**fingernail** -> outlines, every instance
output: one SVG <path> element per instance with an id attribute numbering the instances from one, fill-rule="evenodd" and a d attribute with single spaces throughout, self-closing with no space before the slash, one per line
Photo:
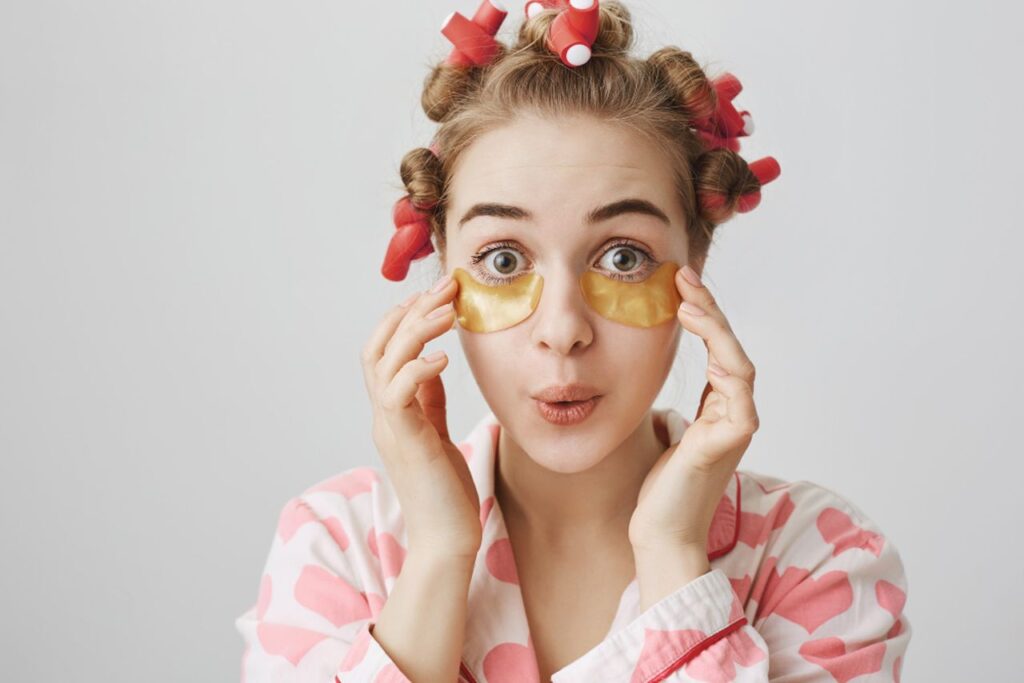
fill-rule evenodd
<path id="1" fill-rule="evenodd" d="M 419 296 L 420 292 L 415 292 L 406 299 L 406 300 L 399 304 L 402 307 L 407 307 Z"/>
<path id="2" fill-rule="evenodd" d="M 430 293 L 436 293 L 440 291 L 451 282 L 452 278 L 451 274 L 448 274 L 436 282 L 434 286 L 430 289 Z"/>
<path id="3" fill-rule="evenodd" d="M 712 362 L 709 362 L 709 369 L 715 374 L 721 376 L 727 376 L 728 372 L 723 368 L 716 363 Z"/>
<path id="4" fill-rule="evenodd" d="M 431 362 L 439 360 L 444 357 L 445 353 L 443 350 L 438 350 L 428 355 L 424 356 L 424 360 Z"/>
<path id="5" fill-rule="evenodd" d="M 684 265 L 682 269 L 682 275 L 689 283 L 695 286 L 701 286 L 702 284 L 700 277 L 689 265 Z"/>
<path id="6" fill-rule="evenodd" d="M 433 319 L 441 317 L 447 314 L 451 311 L 454 306 L 450 302 L 430 312 L 426 317 L 429 319 Z"/>
<path id="7" fill-rule="evenodd" d="M 689 302 L 685 301 L 681 303 L 680 308 L 684 311 L 690 314 L 697 316 L 701 316 L 705 314 L 703 310 L 697 306 Z"/>

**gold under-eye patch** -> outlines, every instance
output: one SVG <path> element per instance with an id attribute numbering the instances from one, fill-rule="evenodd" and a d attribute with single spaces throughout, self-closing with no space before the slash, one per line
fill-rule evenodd
<path id="1" fill-rule="evenodd" d="M 543 279 L 538 273 L 532 273 L 519 277 L 507 284 L 491 286 L 479 282 L 472 277 L 469 272 L 461 268 L 454 268 L 453 277 L 459 284 L 459 289 L 454 302 L 458 322 L 463 328 L 475 332 L 491 332 L 511 327 L 526 319 L 537 308 L 543 285 Z"/>
<path id="2" fill-rule="evenodd" d="M 665 262 L 646 280 L 639 282 L 625 282 L 591 271 L 584 273 L 580 280 L 580 288 L 589 307 L 604 318 L 634 327 L 650 327 L 658 325 L 676 316 L 681 300 L 674 279 L 679 266 L 673 262 Z M 528 318 L 537 308 L 543 287 L 543 279 L 538 273 L 531 273 L 517 278 L 508 284 L 491 286 L 478 282 L 463 268 L 454 268 L 453 276 L 460 284 L 454 303 L 458 322 L 465 329 L 475 332 L 490 332 L 509 328 Z"/>
<path id="3" fill-rule="evenodd" d="M 679 268 L 675 262 L 664 262 L 649 278 L 639 282 L 627 282 L 607 277 L 597 272 L 587 271 L 581 276 L 580 285 L 586 302 L 596 313 L 609 320 L 636 327 L 650 327 L 658 325 L 676 316 L 682 300 L 675 283 L 675 275 Z"/>

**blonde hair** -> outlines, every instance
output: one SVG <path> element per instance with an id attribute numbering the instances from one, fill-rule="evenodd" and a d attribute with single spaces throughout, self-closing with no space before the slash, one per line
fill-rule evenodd
<path id="1" fill-rule="evenodd" d="M 608 122 L 624 125 L 652 140 L 669 153 L 685 219 L 691 261 L 700 263 L 706 257 L 715 227 L 736 214 L 740 195 L 760 190 L 761 183 L 741 156 L 725 147 L 709 148 L 690 126 L 716 112 L 717 94 L 704 70 L 690 53 L 674 46 L 662 47 L 644 60 L 628 55 L 634 39 L 630 13 L 619 1 L 601 1 L 599 29 L 589 62 L 577 67 L 568 67 L 544 44 L 549 27 L 559 11 L 547 9 L 524 21 L 511 48 L 499 43 L 496 57 L 484 66 L 457 66 L 441 61 L 426 78 L 421 103 L 428 118 L 440 124 L 432 143 L 438 154 L 424 146 L 409 151 L 401 160 L 400 175 L 411 203 L 428 215 L 434 246 L 444 260 L 446 213 L 450 175 L 460 154 L 483 133 L 506 124 L 522 113 L 550 117 L 589 115 Z M 702 205 L 697 194 L 708 191 L 723 195 L 724 201 Z"/>

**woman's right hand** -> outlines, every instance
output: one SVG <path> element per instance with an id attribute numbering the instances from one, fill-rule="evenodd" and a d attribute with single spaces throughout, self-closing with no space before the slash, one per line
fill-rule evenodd
<path id="1" fill-rule="evenodd" d="M 446 355 L 432 361 L 419 356 L 426 343 L 454 327 L 455 319 L 453 300 L 459 284 L 449 276 L 439 292 L 422 292 L 407 306 L 397 305 L 388 312 L 377 326 L 362 352 L 364 378 L 373 408 L 373 438 L 400 502 L 408 534 L 409 550 L 418 554 L 475 557 L 482 540 L 479 499 L 465 457 L 450 438 L 447 424 L 445 391 L 440 374 L 449 362 Z M 442 314 L 437 317 L 427 317 L 431 312 Z"/>

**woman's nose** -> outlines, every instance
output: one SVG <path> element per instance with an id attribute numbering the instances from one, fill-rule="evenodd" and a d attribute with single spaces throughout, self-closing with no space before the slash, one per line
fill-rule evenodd
<path id="1" fill-rule="evenodd" d="M 546 347 L 562 355 L 570 355 L 577 347 L 586 348 L 593 340 L 593 330 L 589 317 L 590 311 L 580 287 L 579 274 L 563 270 L 554 273 L 550 272 L 545 274 L 542 294 L 537 308 L 527 322 L 532 325 L 530 333 L 533 342 Z"/>

